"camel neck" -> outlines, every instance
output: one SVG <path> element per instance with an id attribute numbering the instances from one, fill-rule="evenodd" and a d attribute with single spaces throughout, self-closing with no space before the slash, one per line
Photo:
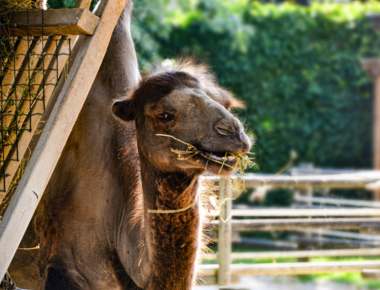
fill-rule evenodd
<path id="1" fill-rule="evenodd" d="M 151 267 L 150 278 L 146 289 L 161 289 L 172 290 L 179 289 L 184 290 L 191 289 L 193 280 L 194 268 L 196 258 L 200 223 L 199 216 L 199 207 L 196 201 L 197 197 L 197 190 L 198 176 L 188 176 L 183 173 L 163 173 L 156 170 L 146 162 L 142 161 L 142 182 L 144 194 L 144 203 L 145 215 L 144 224 L 146 235 L 146 244 L 148 253 L 148 257 Z M 164 211 L 157 214 L 156 210 Z M 180 209 L 184 211 L 172 212 Z M 153 213 L 148 211 L 153 209 Z"/>

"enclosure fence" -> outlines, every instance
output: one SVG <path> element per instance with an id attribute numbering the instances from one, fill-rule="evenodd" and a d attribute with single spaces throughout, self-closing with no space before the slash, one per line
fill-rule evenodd
<path id="1" fill-rule="evenodd" d="M 245 188 L 288 189 L 307 191 L 318 189 L 357 189 L 376 190 L 380 177 L 380 171 L 335 171 L 322 174 L 277 175 L 248 174 L 237 176 L 220 178 L 212 176 L 205 176 L 203 182 L 217 184 L 220 193 L 221 209 L 210 214 L 214 217 L 208 224 L 218 231 L 217 237 L 218 249 L 217 253 L 206 254 L 202 257 L 206 260 L 217 261 L 217 264 L 204 264 L 200 266 L 199 277 L 212 283 L 216 282 L 221 285 L 227 285 L 242 275 L 299 275 L 332 272 L 373 272 L 379 275 L 380 271 L 380 239 L 373 235 L 367 235 L 362 233 L 380 233 L 380 217 L 379 202 L 323 198 L 319 199 L 309 195 L 296 194 L 295 199 L 306 201 L 309 206 L 314 202 L 320 203 L 318 208 L 262 208 L 232 209 L 235 192 L 234 182 L 245 183 Z M 363 244 L 356 248 L 340 249 L 298 250 L 294 245 L 294 250 L 232 253 L 232 241 L 233 233 L 247 232 L 255 232 L 298 231 L 311 234 L 315 233 L 342 238 L 359 239 L 363 240 Z M 270 259 L 293 258 L 302 259 L 316 257 L 356 257 L 354 256 L 369 257 L 373 258 L 360 261 L 296 262 L 262 263 L 252 264 L 242 263 L 236 264 L 232 262 L 243 259 Z M 340 206 L 343 202 L 344 207 L 336 208 L 327 207 L 322 201 Z M 340 231 L 335 230 L 343 230 L 353 229 L 360 230 L 359 234 Z"/>

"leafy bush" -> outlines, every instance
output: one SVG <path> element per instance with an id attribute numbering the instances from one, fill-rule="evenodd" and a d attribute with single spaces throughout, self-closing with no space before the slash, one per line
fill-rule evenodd
<path id="1" fill-rule="evenodd" d="M 221 83 L 230 89 L 247 103 L 247 109 L 239 113 L 249 129 L 253 130 L 257 137 L 256 151 L 258 164 L 263 171 L 274 172 L 287 162 L 291 149 L 298 153 L 300 161 L 312 162 L 319 166 L 344 167 L 371 167 L 372 86 L 370 80 L 360 66 L 360 58 L 380 54 L 380 37 L 366 20 L 366 14 L 370 12 L 380 12 L 380 4 L 375 3 L 327 4 L 316 4 L 306 7 L 289 4 L 276 5 L 240 0 L 231 1 L 201 0 L 188 2 L 187 7 L 179 5 L 169 8 L 161 3 L 161 10 L 155 6 L 150 13 L 151 2 L 143 1 L 136 3 L 136 14 L 134 30 L 141 63 L 145 69 L 156 59 L 191 55 L 209 64 L 216 73 Z"/>
<path id="2" fill-rule="evenodd" d="M 71 8 L 76 6 L 76 0 L 48 0 L 48 4 L 49 8 L 61 8 L 65 7 L 67 8 Z"/>

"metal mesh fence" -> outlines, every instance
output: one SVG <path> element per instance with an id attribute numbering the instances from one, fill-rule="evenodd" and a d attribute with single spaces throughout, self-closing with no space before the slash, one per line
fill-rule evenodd
<path id="1" fill-rule="evenodd" d="M 60 77 L 64 71 L 64 67 L 71 54 L 70 38 L 63 36 L 34 36 L 26 30 L 25 36 L 13 36 L 7 33 L 11 24 L 4 15 L 0 20 L 0 141 L 0 204 L 1 196 L 10 191 L 17 181 L 18 171 L 22 170 L 22 161 L 27 154 L 29 145 L 33 135 L 38 132 L 38 125 L 45 111 Z M 43 32 L 44 22 L 44 11 L 41 11 L 41 29 Z"/>

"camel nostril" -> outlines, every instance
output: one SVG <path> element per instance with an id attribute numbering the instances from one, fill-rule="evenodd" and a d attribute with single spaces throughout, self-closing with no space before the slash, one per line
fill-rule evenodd
<path id="1" fill-rule="evenodd" d="M 223 119 L 216 123 L 214 127 L 216 131 L 219 135 L 226 136 L 230 136 L 235 134 L 235 128 L 229 122 L 224 119 Z"/>
<path id="2" fill-rule="evenodd" d="M 234 134 L 234 132 L 226 128 L 221 127 L 217 127 L 215 128 L 219 135 L 226 136 L 230 136 Z"/>

